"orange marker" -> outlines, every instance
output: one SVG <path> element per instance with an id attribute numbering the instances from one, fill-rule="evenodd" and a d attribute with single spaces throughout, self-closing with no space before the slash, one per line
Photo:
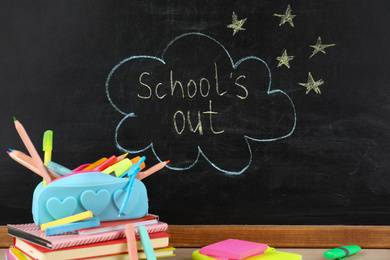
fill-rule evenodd
<path id="1" fill-rule="evenodd" d="M 134 229 L 134 225 L 132 224 L 127 224 L 125 227 L 125 231 L 126 235 L 127 243 L 128 250 L 129 260 L 138 260 L 138 255 L 136 241 Z"/>
<path id="2" fill-rule="evenodd" d="M 138 180 L 142 180 L 143 179 L 160 170 L 166 166 L 170 161 L 169 160 L 167 161 L 161 162 L 142 172 L 139 172 L 136 176 L 136 177 Z"/>
<path id="3" fill-rule="evenodd" d="M 142 157 L 138 156 L 136 157 L 131 159 L 132 164 L 134 164 L 138 163 L 141 158 Z M 140 166 L 141 170 L 145 168 L 145 163 L 143 162 Z"/>
<path id="4" fill-rule="evenodd" d="M 102 158 L 88 166 L 83 169 L 82 170 L 82 171 L 91 170 L 95 168 L 102 163 L 108 159 L 105 157 Z"/>

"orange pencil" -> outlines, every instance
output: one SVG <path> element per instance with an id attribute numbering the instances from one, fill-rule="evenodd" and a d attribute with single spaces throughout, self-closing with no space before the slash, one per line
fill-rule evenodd
<path id="1" fill-rule="evenodd" d="M 167 161 L 161 162 L 142 172 L 139 172 L 136 176 L 136 177 L 138 180 L 142 180 L 143 179 L 160 170 L 166 166 L 170 161 L 169 160 Z"/>
<path id="2" fill-rule="evenodd" d="M 108 159 L 105 157 L 102 158 L 86 167 L 83 169 L 82 170 L 82 171 L 91 170 L 95 168 L 102 163 Z"/>
<path id="3" fill-rule="evenodd" d="M 51 178 L 48 171 L 45 167 L 42 160 L 28 135 L 22 124 L 14 117 L 14 119 L 15 127 L 21 138 L 27 149 L 34 161 L 36 165 L 36 166 L 41 173 L 47 184 L 51 182 Z"/>
<path id="4" fill-rule="evenodd" d="M 138 256 L 137 247 L 134 229 L 134 225 L 132 224 L 127 224 L 125 227 L 125 232 L 127 241 L 127 245 L 128 249 L 129 260 L 138 260 Z"/>

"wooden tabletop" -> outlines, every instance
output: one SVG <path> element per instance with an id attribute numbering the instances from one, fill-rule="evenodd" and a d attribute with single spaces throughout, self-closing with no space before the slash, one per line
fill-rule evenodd
<path id="1" fill-rule="evenodd" d="M 362 249 L 360 252 L 347 258 L 346 260 L 390 260 L 390 249 Z M 322 254 L 329 249 L 312 249 L 290 248 L 277 248 L 277 250 L 287 252 L 294 253 L 302 255 L 302 260 L 328 260 Z M 175 251 L 176 257 L 164 258 L 166 260 L 192 260 L 192 252 L 198 248 L 179 248 Z"/>
<path id="2" fill-rule="evenodd" d="M 347 260 L 390 260 L 390 249 L 362 249 L 360 252 L 347 258 Z M 303 260 L 327 260 L 322 254 L 329 249 L 312 249 L 290 248 L 279 248 L 276 250 L 287 252 L 294 253 L 302 255 Z M 163 258 L 161 259 L 168 260 L 192 260 L 192 252 L 199 248 L 177 248 L 175 251 L 176 257 L 171 257 Z M 5 249 L 0 249 L 0 259 L 4 259 Z"/>

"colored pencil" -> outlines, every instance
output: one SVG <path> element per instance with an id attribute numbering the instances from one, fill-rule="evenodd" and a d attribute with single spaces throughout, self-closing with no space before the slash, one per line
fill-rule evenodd
<path id="1" fill-rule="evenodd" d="M 118 156 L 117 159 L 116 163 L 126 158 L 128 154 L 129 153 L 125 153 L 125 154 Z"/>
<path id="2" fill-rule="evenodd" d="M 167 161 L 161 162 L 144 171 L 138 173 L 136 177 L 138 180 L 142 180 L 143 179 L 160 170 L 166 166 L 170 161 L 169 160 Z"/>
<path id="3" fill-rule="evenodd" d="M 27 149 L 34 161 L 38 169 L 41 173 L 47 184 L 51 182 L 51 178 L 48 171 L 45 167 L 42 160 L 28 135 L 22 124 L 14 117 L 14 121 L 15 127 L 21 138 Z"/>
<path id="4" fill-rule="evenodd" d="M 11 151 L 7 151 L 8 155 L 14 160 L 24 166 L 42 177 L 43 177 L 41 173 L 35 165 L 35 164 L 31 157 L 19 151 L 8 149 Z"/>

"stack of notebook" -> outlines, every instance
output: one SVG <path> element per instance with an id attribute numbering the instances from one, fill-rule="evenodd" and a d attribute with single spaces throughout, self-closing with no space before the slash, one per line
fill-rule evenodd
<path id="1" fill-rule="evenodd" d="M 98 227 L 80 230 L 49 236 L 37 226 L 33 224 L 8 225 L 8 234 L 14 237 L 14 243 L 6 252 L 6 256 L 8 260 L 19 259 L 28 260 L 32 259 L 37 260 L 85 259 L 98 260 L 120 260 L 129 259 L 127 243 L 125 232 L 125 224 L 134 224 L 134 231 L 136 235 L 136 241 L 139 259 L 146 259 L 145 253 L 138 233 L 137 226 L 145 226 L 149 236 L 156 257 L 173 256 L 175 249 L 170 246 L 169 239 L 170 235 L 164 231 L 168 229 L 168 224 L 158 220 L 158 216 L 154 215 L 148 215 L 140 219 L 119 221 L 103 222 Z"/>

